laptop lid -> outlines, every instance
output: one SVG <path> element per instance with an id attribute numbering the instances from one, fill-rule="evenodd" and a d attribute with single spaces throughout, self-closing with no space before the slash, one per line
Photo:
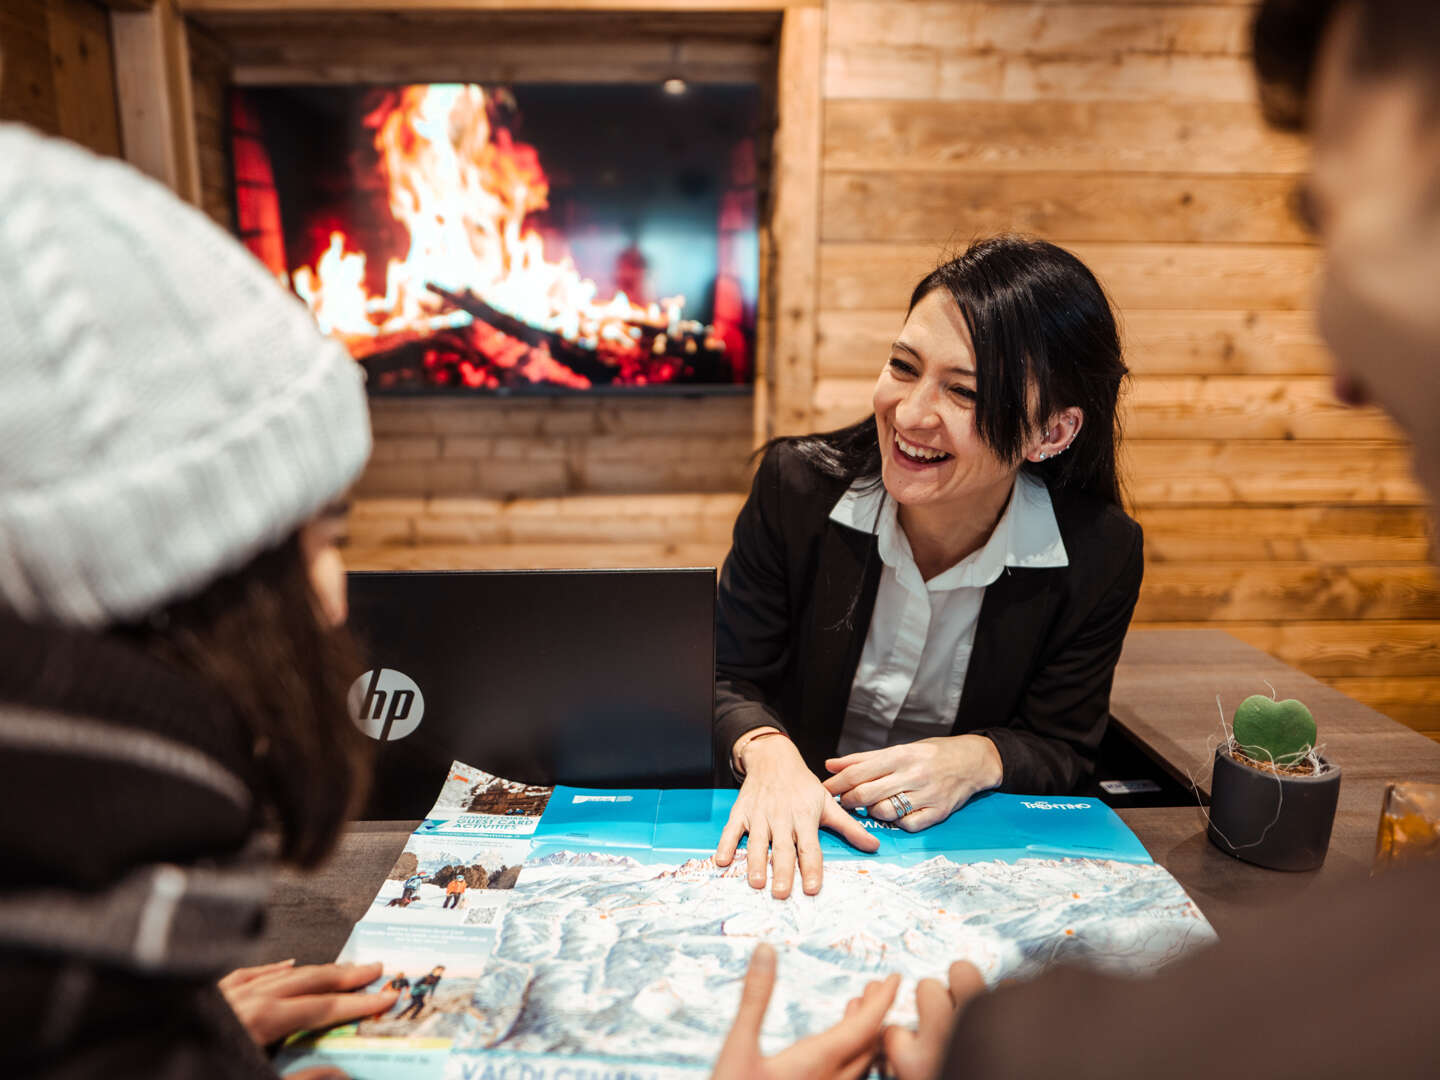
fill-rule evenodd
<path id="1" fill-rule="evenodd" d="M 349 573 L 350 624 L 367 663 L 350 690 L 351 716 L 377 743 L 375 776 L 364 818 L 393 820 L 423 817 L 454 759 L 520 782 L 590 786 L 686 787 L 712 784 L 715 570 L 695 569 L 373 572 Z"/>

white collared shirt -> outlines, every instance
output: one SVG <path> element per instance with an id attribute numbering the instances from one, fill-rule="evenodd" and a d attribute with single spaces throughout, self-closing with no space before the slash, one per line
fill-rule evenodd
<path id="1" fill-rule="evenodd" d="M 948 734 L 954 724 L 973 646 L 974 637 L 985 589 L 1008 567 L 1064 567 L 1069 564 L 1047 487 L 1040 481 L 1018 473 L 1007 507 L 985 545 L 927 582 L 922 577 L 898 517 L 898 506 L 879 484 L 864 493 L 853 486 L 834 506 L 829 517 L 840 524 L 876 535 L 883 566 L 874 609 L 852 687 L 836 756 Z"/>

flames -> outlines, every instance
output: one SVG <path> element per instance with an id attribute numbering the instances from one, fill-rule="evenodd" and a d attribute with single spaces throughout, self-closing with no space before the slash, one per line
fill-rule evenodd
<path id="1" fill-rule="evenodd" d="M 382 295 L 369 291 L 367 256 L 343 230 L 336 228 L 315 265 L 295 269 L 290 281 L 324 330 L 343 339 L 357 358 L 437 335 L 437 346 L 424 360 L 430 367 L 450 366 L 468 386 L 497 385 L 497 370 L 512 369 L 527 379 L 583 387 L 591 382 L 564 353 L 590 354 L 626 382 L 665 381 L 674 365 L 666 340 L 698 331 L 710 348 L 708 328 L 681 322 L 682 296 L 641 307 L 621 292 L 601 301 L 595 282 L 582 277 L 569 257 L 548 258 L 540 234 L 526 223 L 530 215 L 548 207 L 549 184 L 534 147 L 515 141 L 507 128 L 495 122 L 495 103 L 479 85 L 411 85 L 388 93 L 364 120 L 373 133 L 390 214 L 408 236 L 408 250 L 387 262 Z M 455 301 L 456 295 L 477 299 L 479 306 L 537 332 L 518 336 L 489 324 Z"/>

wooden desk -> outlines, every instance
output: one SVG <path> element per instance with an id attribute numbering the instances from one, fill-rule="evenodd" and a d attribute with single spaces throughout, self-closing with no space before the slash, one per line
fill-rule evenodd
<path id="1" fill-rule="evenodd" d="M 1259 908 L 1292 902 L 1319 887 L 1370 872 L 1383 793 L 1391 780 L 1440 781 L 1440 745 L 1219 630 L 1136 631 L 1129 636 L 1115 679 L 1111 704 L 1116 723 L 1136 742 L 1180 780 L 1193 783 L 1208 796 L 1214 748 L 1223 736 L 1215 697 L 1219 694 L 1228 719 L 1242 699 L 1254 693 L 1268 694 L 1267 679 L 1281 697 L 1302 699 L 1314 713 L 1324 752 L 1342 768 L 1339 802 L 1326 862 L 1318 871 L 1289 873 L 1258 868 L 1221 852 L 1205 836 L 1206 819 L 1198 806 L 1118 811 L 1155 859 L 1180 881 L 1221 935 L 1246 923 Z"/>
<path id="2" fill-rule="evenodd" d="M 1118 812 L 1158 862 L 1176 876 L 1221 935 L 1243 925 L 1261 908 L 1292 903 L 1319 888 L 1369 871 L 1384 788 L 1393 779 L 1440 781 L 1440 745 L 1439 745 L 1221 631 L 1137 631 L 1130 635 L 1116 675 L 1111 710 L 1124 731 L 1176 776 L 1208 793 L 1210 762 L 1221 732 L 1215 697 L 1219 693 L 1228 717 L 1246 695 L 1267 692 L 1267 678 L 1282 697 L 1299 697 L 1314 711 L 1325 750 L 1343 769 L 1339 805 L 1328 857 L 1321 870 L 1295 874 L 1261 869 L 1222 853 L 1206 840 L 1204 815 L 1198 806 L 1123 810 Z M 270 906 L 270 923 L 259 960 L 295 957 L 302 963 L 331 961 L 342 946 L 353 923 L 361 917 L 418 822 L 358 822 L 349 829 L 337 856 L 318 873 L 282 876 Z"/>

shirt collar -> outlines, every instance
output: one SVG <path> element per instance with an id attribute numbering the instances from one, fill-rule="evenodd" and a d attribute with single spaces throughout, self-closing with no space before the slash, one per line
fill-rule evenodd
<path id="1" fill-rule="evenodd" d="M 997 579 L 1006 567 L 1051 568 L 1068 566 L 1068 556 L 1061 537 L 1048 490 L 1042 481 L 1022 473 L 1018 474 L 1007 506 L 985 546 L 925 583 L 929 591 L 941 591 L 964 586 L 983 587 Z M 876 535 L 881 560 L 893 568 L 914 563 L 908 542 L 899 526 L 897 504 L 885 495 L 883 484 L 858 481 L 845 492 L 831 510 L 830 519 L 842 525 Z"/>

